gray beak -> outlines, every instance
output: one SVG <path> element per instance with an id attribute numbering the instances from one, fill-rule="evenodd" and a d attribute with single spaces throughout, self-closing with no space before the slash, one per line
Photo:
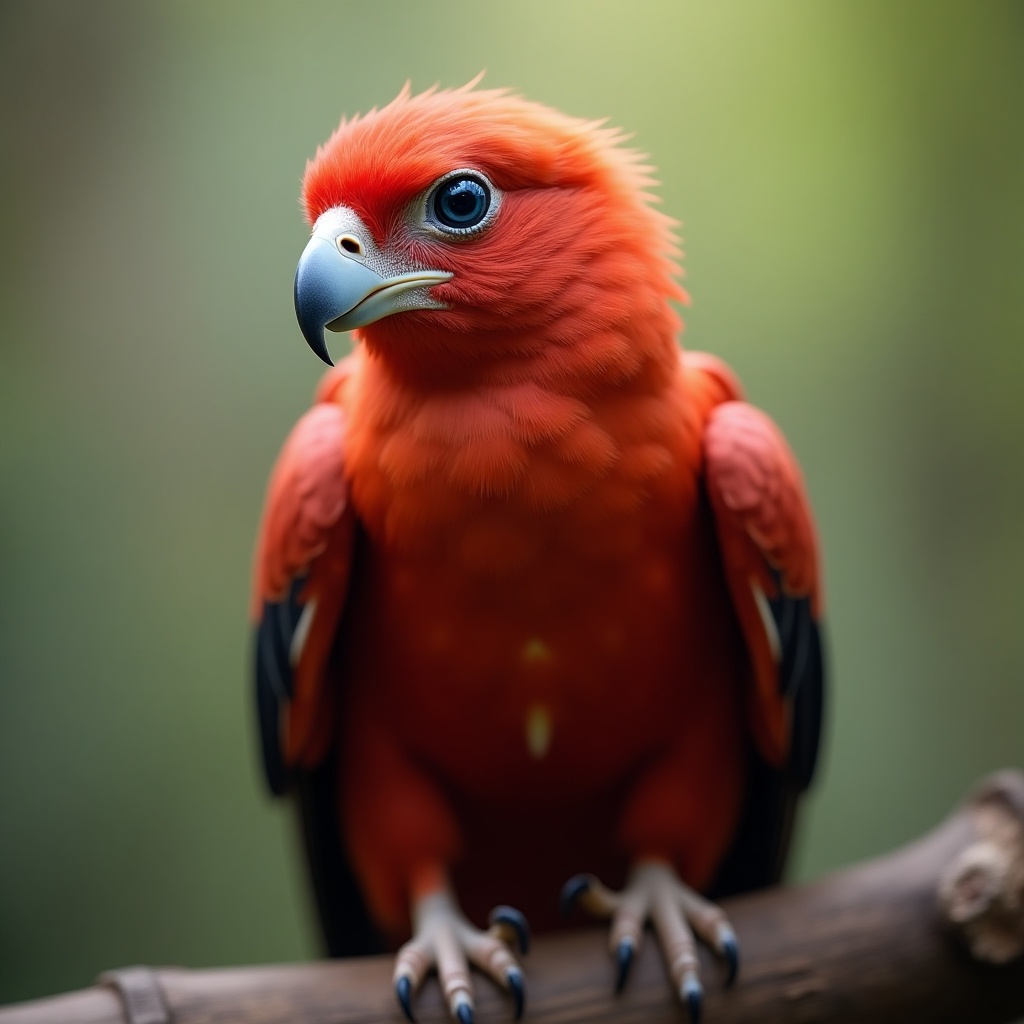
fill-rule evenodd
<path id="1" fill-rule="evenodd" d="M 364 264 L 342 254 L 334 243 L 324 238 L 313 236 L 299 260 L 294 283 L 294 301 L 296 315 L 301 332 L 312 351 L 329 365 L 333 365 L 324 336 L 325 327 L 352 310 L 370 295 L 386 286 L 387 281 Z"/>
<path id="2" fill-rule="evenodd" d="M 294 282 L 294 304 L 300 331 L 313 352 L 329 365 L 333 364 L 325 342 L 324 329 L 340 332 L 359 328 L 392 314 L 419 309 L 445 309 L 444 304 L 430 298 L 429 287 L 451 279 L 453 274 L 414 266 L 379 248 L 358 215 L 346 207 L 336 207 L 325 212 L 317 221 L 312 237 L 300 257 Z"/>

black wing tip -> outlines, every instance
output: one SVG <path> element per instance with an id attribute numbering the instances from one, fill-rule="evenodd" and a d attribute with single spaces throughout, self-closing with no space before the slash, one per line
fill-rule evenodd
<path id="1" fill-rule="evenodd" d="M 822 623 L 811 618 L 808 642 L 808 650 L 805 671 L 795 696 L 793 714 L 794 740 L 790 761 L 795 780 L 801 791 L 808 789 L 815 777 L 821 747 L 824 724 L 826 695 L 825 690 L 826 663 L 825 646 Z"/>
<path id="2" fill-rule="evenodd" d="M 792 739 L 787 761 L 780 767 L 771 767 L 752 749 L 749 756 L 748 790 L 739 826 L 710 891 L 712 898 L 719 899 L 780 882 L 788 850 L 798 797 L 811 785 L 816 771 L 821 745 L 825 699 L 826 673 L 823 623 L 812 614 L 810 600 L 785 594 L 780 585 L 778 596 L 768 600 L 781 643 L 780 692 L 792 707 Z"/>
<path id="3" fill-rule="evenodd" d="M 282 722 L 293 693 L 294 676 L 291 660 L 292 639 L 298 626 L 303 606 L 300 596 L 307 579 L 305 572 L 293 580 L 286 595 L 279 601 L 265 601 L 262 614 L 255 635 L 255 672 L 257 709 L 261 752 L 264 775 L 268 788 L 273 796 L 283 796 L 292 789 L 292 776 L 284 762 L 281 736 Z"/>
<path id="4" fill-rule="evenodd" d="M 782 655 L 779 671 L 779 685 L 781 694 L 792 702 L 793 730 L 792 746 L 787 770 L 802 793 L 813 781 L 821 744 L 825 695 L 825 677 L 823 625 L 812 613 L 810 598 L 785 594 L 781 573 L 773 570 L 778 596 L 767 599 L 778 633 Z"/>
<path id="5" fill-rule="evenodd" d="M 280 732 L 281 708 L 273 683 L 267 674 L 266 667 L 257 652 L 256 683 L 256 698 L 259 740 L 264 779 L 271 795 L 277 797 L 285 795 L 290 790 L 290 775 L 284 763 Z M 257 647 L 261 645 L 261 636 L 257 634 Z"/>

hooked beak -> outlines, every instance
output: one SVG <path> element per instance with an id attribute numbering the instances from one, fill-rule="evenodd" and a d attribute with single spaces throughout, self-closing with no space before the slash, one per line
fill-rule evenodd
<path id="1" fill-rule="evenodd" d="M 337 332 L 349 331 L 401 311 L 417 309 L 444 309 L 444 305 L 428 296 L 427 288 L 452 278 L 451 273 L 403 265 L 377 247 L 369 231 L 354 212 L 344 207 L 337 207 L 326 212 L 318 219 L 311 238 L 299 259 L 294 286 L 294 304 L 300 329 L 311 350 L 329 365 L 333 365 L 324 336 L 324 328 Z"/>

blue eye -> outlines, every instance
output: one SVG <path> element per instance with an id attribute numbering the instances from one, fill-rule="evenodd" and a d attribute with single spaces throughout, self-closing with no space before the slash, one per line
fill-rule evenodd
<path id="1" fill-rule="evenodd" d="M 478 178 L 466 176 L 460 176 L 442 183 L 435 192 L 433 200 L 433 213 L 438 225 L 458 232 L 466 231 L 475 227 L 483 221 L 491 205 L 491 194 L 486 184 Z"/>

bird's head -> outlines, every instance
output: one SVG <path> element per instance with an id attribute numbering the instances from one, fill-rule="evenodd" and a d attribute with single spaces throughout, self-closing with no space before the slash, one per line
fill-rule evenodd
<path id="1" fill-rule="evenodd" d="M 357 329 L 369 350 L 407 374 L 470 374 L 483 365 L 520 363 L 596 346 L 594 359 L 610 361 L 617 349 L 628 364 L 639 357 L 627 349 L 647 343 L 635 333 L 674 334 L 678 324 L 666 300 L 686 298 L 676 281 L 678 252 L 670 220 L 652 209 L 650 170 L 617 131 L 566 116 L 503 90 L 473 90 L 472 84 L 460 89 L 411 95 L 407 87 L 386 107 L 343 122 L 306 168 L 302 199 L 314 233 L 299 262 L 295 282 L 295 307 L 301 330 L 313 351 L 330 362 L 323 332 Z"/>

